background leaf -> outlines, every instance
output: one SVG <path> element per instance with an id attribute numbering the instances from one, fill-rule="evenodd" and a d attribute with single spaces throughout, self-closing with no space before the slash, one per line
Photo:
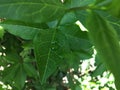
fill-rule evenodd
<path id="1" fill-rule="evenodd" d="M 88 25 L 89 33 L 90 37 L 94 44 L 96 49 L 97 49 L 97 51 L 102 60 L 106 63 L 107 66 L 113 74 L 116 80 L 115 79 L 116 83 L 116 86 L 119 90 L 120 87 L 119 86 L 119 82 L 120 78 L 119 80 L 120 70 L 119 72 L 118 67 L 120 64 L 119 58 L 120 58 L 119 54 L 120 52 L 120 47 L 118 37 L 116 32 L 112 26 L 106 21 L 105 21 L 103 17 L 102 17 L 97 14 L 98 13 L 92 12 L 91 13 L 89 16 L 87 24 Z M 102 48 L 101 46 L 102 43 Z M 106 54 L 107 52 L 107 56 Z M 97 20 L 94 20 L 95 19 Z"/>
<path id="2" fill-rule="evenodd" d="M 6 30 L 7 31 L 12 34 L 16 36 L 20 37 L 24 39 L 29 40 L 33 39 L 36 34 L 37 34 L 40 29 L 32 27 L 27 26 L 15 25 L 5 24 L 1 24 L 1 26 L 3 26 Z"/>

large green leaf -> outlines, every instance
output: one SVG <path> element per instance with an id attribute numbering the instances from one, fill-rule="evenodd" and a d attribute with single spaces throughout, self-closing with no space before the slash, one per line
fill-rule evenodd
<path id="1" fill-rule="evenodd" d="M 62 4 L 60 0 L 30 0 L 32 1 L 26 0 L 27 1 L 23 0 L 19 0 L 21 1 L 15 0 L 10 0 L 8 1 L 4 0 L 0 0 L 0 17 L 1 17 L 14 20 L 26 21 L 33 22 L 43 22 L 51 20 L 57 19 L 62 15 L 64 14 L 65 9 Z"/>
<path id="2" fill-rule="evenodd" d="M 104 20 L 104 18 L 100 16 L 94 12 L 95 13 L 91 13 L 89 16 L 87 23 L 90 37 L 94 44 L 99 56 L 100 56 L 102 60 L 106 63 L 107 67 L 108 67 L 115 77 L 116 86 L 118 90 L 120 89 L 120 76 L 119 78 L 120 74 L 120 70 L 118 69 L 120 65 L 120 54 L 119 56 L 120 51 L 120 47 L 118 37 L 116 32 L 112 26 L 108 22 Z"/>
<path id="3" fill-rule="evenodd" d="M 33 39 L 36 34 L 37 34 L 40 29 L 38 28 L 36 28 L 28 26 L 19 25 L 5 24 L 0 24 L 0 25 L 4 27 L 5 30 L 12 34 L 27 40 L 29 40 Z"/>
<path id="4" fill-rule="evenodd" d="M 55 43 L 55 39 L 56 31 L 54 28 L 53 30 L 51 29 L 49 30 L 41 30 L 37 35 L 34 40 L 34 44 L 35 54 L 37 62 L 37 67 L 38 65 L 39 72 L 41 83 L 42 84 L 44 83 L 49 76 L 53 73 L 56 68 L 55 62 L 56 58 L 55 55 L 53 55 L 54 46 L 51 46 Z"/>
<path id="5" fill-rule="evenodd" d="M 79 34 L 77 33 L 76 32 L 73 36 L 69 34 L 73 34 L 74 33 L 74 29 L 79 30 L 79 28 L 76 24 L 75 27 L 73 24 L 73 29 L 69 31 L 63 31 L 68 28 L 64 28 L 64 30 L 61 26 L 62 31 L 63 29 L 62 33 L 58 32 L 57 31 L 57 35 L 53 36 L 54 34 L 54 31 L 56 30 L 38 30 L 37 32 L 39 31 L 40 32 L 35 38 L 35 48 L 36 58 L 38 62 L 38 67 L 40 71 L 40 76 L 42 84 L 50 74 L 55 70 L 56 66 L 52 65 L 53 63 L 58 65 L 59 66 L 58 64 L 64 63 L 64 60 L 60 61 L 60 58 L 59 60 L 55 60 L 57 59 L 59 55 L 56 54 L 56 52 L 52 52 L 56 49 L 56 46 L 52 45 L 55 43 L 56 36 L 60 38 L 59 39 L 57 38 L 58 43 L 59 41 L 59 47 L 60 49 L 58 50 L 59 54 L 61 53 L 65 53 L 67 54 L 62 56 L 67 58 L 66 59 L 66 62 L 70 62 L 66 64 L 70 65 L 68 64 L 73 65 L 72 63 L 75 62 L 77 63 L 77 61 L 72 60 L 75 59 L 77 55 L 80 57 L 77 53 L 73 53 L 73 56 L 72 53 L 68 55 L 68 53 L 72 51 L 70 50 L 71 48 L 74 52 L 74 50 L 78 52 L 79 52 L 79 49 L 82 54 L 81 57 L 84 53 L 85 54 L 87 55 L 86 51 L 80 49 L 86 49 L 86 50 L 90 48 L 92 46 L 90 45 L 89 47 L 88 43 L 89 43 L 88 41 L 83 39 L 84 40 L 80 39 L 80 40 L 76 38 L 74 38 L 74 35 L 77 37 L 82 37 L 83 34 L 84 36 L 84 32 L 81 32 L 80 30 Z M 14 31 L 13 33 L 14 35 L 19 36 L 25 39 L 31 39 L 31 37 L 28 33 L 26 33 L 21 34 L 17 32 L 17 35 Z M 28 36 L 22 37 L 23 34 L 30 36 L 30 37 L 30 38 L 25 38 Z M 70 60 L 66 57 L 69 57 L 69 55 L 72 55 L 72 57 Z M 75 43 L 77 46 L 78 47 L 74 47 Z M 12 29 L 15 26 L 17 25 L 13 25 Z M 79 63 L 79 58 L 77 58 L 77 59 Z M 8 31 L 11 30 L 10 27 Z M 35 35 L 36 34 L 32 33 L 31 34 Z M 53 42 L 52 39 L 53 37 L 54 37 Z M 74 41 L 76 42 L 74 42 L 72 46 L 72 43 Z M 54 67 L 52 68 L 50 70 L 50 67 Z M 23 27 L 27 27 L 29 26 L 25 26 Z M 80 42 L 80 43 L 77 42 L 81 41 Z M 91 56 L 89 55 L 88 55 L 89 57 Z M 43 59 L 44 61 L 44 62 L 42 61 Z M 64 39 L 67 38 L 69 39 Z M 71 47 L 68 46 L 70 45 Z M 32 26 L 31 28 L 33 28 Z"/>

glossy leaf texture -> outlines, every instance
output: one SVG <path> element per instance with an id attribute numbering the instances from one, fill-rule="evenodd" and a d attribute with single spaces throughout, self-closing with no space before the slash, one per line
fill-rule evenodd
<path id="1" fill-rule="evenodd" d="M 120 65 L 120 54 L 119 56 L 120 51 L 120 47 L 118 37 L 116 32 L 114 28 L 102 17 L 96 13 L 95 12 L 91 12 L 89 15 L 89 17 L 87 21 L 87 27 L 89 31 L 90 38 L 93 42 L 93 44 L 94 44 L 99 56 L 100 56 L 101 59 L 105 62 L 107 66 L 113 74 L 115 77 L 116 86 L 118 90 L 120 89 L 119 84 L 120 86 L 119 79 L 120 81 L 119 75 L 120 77 L 120 70 L 118 69 Z"/>
<path id="2" fill-rule="evenodd" d="M 30 0 L 32 1 L 26 0 L 27 1 L 23 0 L 19 0 L 21 1 L 15 0 L 11 0 L 7 1 L 3 0 L 0 0 L 0 17 L 2 18 L 6 18 L 12 20 L 17 20 L 29 22 L 36 22 L 36 23 L 49 21 L 58 19 L 58 18 L 64 14 L 65 9 L 60 0 Z"/>

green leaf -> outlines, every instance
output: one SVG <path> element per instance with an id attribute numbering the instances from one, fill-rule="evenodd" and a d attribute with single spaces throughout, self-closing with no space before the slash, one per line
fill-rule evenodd
<path id="1" fill-rule="evenodd" d="M 96 0 L 95 4 L 98 6 L 104 6 L 110 3 L 112 0 Z"/>
<path id="2" fill-rule="evenodd" d="M 86 23 L 88 12 L 84 10 L 77 10 L 79 11 L 75 11 L 76 18 L 86 27 Z"/>
<path id="3" fill-rule="evenodd" d="M 18 25 L 6 24 L 0 24 L 2 26 L 7 30 L 5 31 L 7 31 L 12 34 L 16 36 L 20 37 L 24 39 L 29 40 L 33 39 L 36 34 L 37 34 L 40 29 L 38 28 L 31 27 L 27 26 Z"/>
<path id="4" fill-rule="evenodd" d="M 0 90 L 4 90 L 6 89 L 2 87 L 4 86 L 0 84 Z"/>
<path id="5" fill-rule="evenodd" d="M 96 11 L 100 14 L 98 15 L 102 15 L 101 16 L 106 18 L 110 24 L 112 24 L 116 31 L 119 37 L 120 40 L 120 19 L 113 16 L 109 13 L 104 11 Z"/>
<path id="6" fill-rule="evenodd" d="M 21 61 L 21 56 L 20 58 L 19 54 L 22 50 L 21 45 L 21 41 L 14 36 L 10 35 L 11 34 L 6 33 L 4 38 L 5 42 L 1 44 L 6 48 L 2 51 L 7 55 L 3 57 L 8 61 L 6 62 L 12 63 L 19 62 L 20 59 Z"/>
<path id="7" fill-rule="evenodd" d="M 13 63 L 18 62 L 22 59 L 21 58 L 16 52 L 17 51 L 10 51 L 12 52 L 7 52 L 5 57 L 4 57 L 9 63 Z"/>
<path id="8" fill-rule="evenodd" d="M 93 77 L 95 77 L 99 75 L 102 75 L 106 70 L 106 68 L 104 64 L 102 62 L 101 65 L 100 63 L 92 74 Z"/>
<path id="9" fill-rule="evenodd" d="M 13 65 L 10 67 L 5 68 L 5 70 L 3 72 L 3 81 L 6 82 L 10 82 L 8 83 L 12 84 L 17 71 L 19 67 L 19 64 L 15 64 L 17 65 Z"/>
<path id="10" fill-rule="evenodd" d="M 45 23 L 41 23 L 27 22 L 15 20 L 11 20 L 7 19 L 8 20 L 5 20 L 2 22 L 0 24 L 4 24 L 13 25 L 18 25 L 31 27 L 38 28 L 42 29 L 40 28 L 44 29 L 47 29 L 48 27 L 49 26 Z"/>
<path id="11" fill-rule="evenodd" d="M 78 20 L 77 19 L 74 13 L 73 12 L 69 12 L 65 14 L 61 20 L 60 25 L 64 25 L 74 23 Z"/>
<path id="12" fill-rule="evenodd" d="M 81 31 L 79 27 L 80 26 L 78 26 L 75 24 L 69 24 L 67 25 L 61 26 L 59 27 L 61 34 L 59 34 L 57 38 L 58 38 L 59 43 L 60 47 L 62 47 L 61 51 L 63 48 L 65 53 L 66 52 L 70 54 L 72 52 L 74 53 L 73 56 L 75 53 L 78 54 L 80 59 L 90 58 L 92 54 L 91 50 L 92 52 L 91 46 L 92 48 L 92 44 L 89 42 L 87 33 L 89 33 L 85 31 Z M 68 51 L 65 51 L 66 50 Z"/>
<path id="13" fill-rule="evenodd" d="M 13 20 L 17 20 L 29 22 L 36 22 L 36 23 L 48 21 L 57 19 L 64 14 L 65 9 L 60 0 L 32 0 L 30 1 L 26 0 L 28 1 L 22 0 L 21 1 L 15 0 L 11 0 L 7 1 L 3 0 L 0 0 L 0 17 L 2 17 Z"/>
<path id="14" fill-rule="evenodd" d="M 15 85 L 18 89 L 19 90 L 23 89 L 25 82 L 26 78 L 26 74 L 23 67 L 23 64 L 19 64 L 19 68 L 18 68 L 14 78 L 14 80 L 15 84 L 14 82 Z"/>
<path id="15" fill-rule="evenodd" d="M 34 76 L 34 77 L 37 76 L 37 73 L 35 69 L 31 64 L 27 63 L 23 63 L 23 67 L 27 75 L 31 77 Z"/>
<path id="16" fill-rule="evenodd" d="M 3 38 L 4 34 L 4 29 L 1 25 L 0 27 L 0 38 Z"/>
<path id="17" fill-rule="evenodd" d="M 16 86 L 15 87 L 19 89 L 17 90 L 21 90 L 23 87 L 25 83 L 26 78 L 26 74 L 23 68 L 23 65 L 19 63 L 17 63 L 9 67 L 5 68 L 5 70 L 3 74 L 4 76 L 3 75 L 4 79 L 3 77 L 4 82 L 6 82 L 12 85 L 12 86 Z"/>
<path id="18" fill-rule="evenodd" d="M 56 20 L 54 21 L 49 22 L 46 24 L 50 27 L 48 28 L 53 28 L 57 27 L 58 21 Z"/>
<path id="19" fill-rule="evenodd" d="M 49 30 L 41 30 L 36 36 L 34 40 L 35 57 L 36 57 L 38 69 L 39 69 L 39 72 L 41 84 L 43 84 L 49 76 L 53 73 L 56 68 L 55 62 L 56 58 L 55 59 L 53 54 L 52 56 L 54 49 L 55 48 L 51 45 L 55 43 L 55 39 L 56 31 L 55 29 L 51 29 Z"/>
<path id="20" fill-rule="evenodd" d="M 81 90 L 83 89 L 79 86 L 77 84 L 75 90 Z"/>
<path id="21" fill-rule="evenodd" d="M 78 26 L 75 24 L 66 24 L 68 25 L 63 25 L 59 26 L 59 29 L 56 34 L 56 41 L 57 41 L 56 43 L 58 44 L 57 53 L 61 58 L 61 60 L 55 60 L 60 62 L 58 63 L 59 67 L 63 69 L 70 68 L 72 67 L 77 68 L 79 63 L 80 59 L 83 59 L 81 60 L 91 58 L 93 53 L 92 50 L 92 45 L 88 40 L 87 36 L 87 32 L 85 31 L 81 31 L 79 27 L 80 26 Z M 62 65 L 65 64 L 64 66 Z"/>
<path id="22" fill-rule="evenodd" d="M 119 18 L 120 18 L 120 9 L 119 0 L 113 0 L 111 3 L 110 7 L 109 11 L 110 9 L 111 14 Z"/>
<path id="23" fill-rule="evenodd" d="M 66 2 L 66 6 L 69 8 L 81 7 L 86 6 L 94 2 L 96 0 L 67 0 Z"/>
<path id="24" fill-rule="evenodd" d="M 87 21 L 87 24 L 89 32 L 90 38 L 93 42 L 93 44 L 94 44 L 99 56 L 100 56 L 101 59 L 105 62 L 107 66 L 113 74 L 115 78 L 116 86 L 118 89 L 119 90 L 120 88 L 120 77 L 119 79 L 120 74 L 120 70 L 118 69 L 120 65 L 120 54 L 119 56 L 120 51 L 120 47 L 118 37 L 116 32 L 112 26 L 102 17 L 96 13 L 95 12 L 91 12 Z"/>

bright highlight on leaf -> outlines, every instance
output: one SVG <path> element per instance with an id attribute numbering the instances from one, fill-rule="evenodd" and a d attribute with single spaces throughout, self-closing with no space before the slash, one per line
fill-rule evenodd
<path id="1" fill-rule="evenodd" d="M 0 38 L 2 38 L 3 37 L 5 32 L 3 27 L 1 25 L 0 28 Z"/>

